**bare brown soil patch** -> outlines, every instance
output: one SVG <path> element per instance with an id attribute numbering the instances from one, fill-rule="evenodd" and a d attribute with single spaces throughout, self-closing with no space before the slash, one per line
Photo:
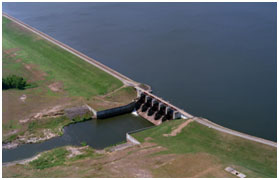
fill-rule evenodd
<path id="1" fill-rule="evenodd" d="M 56 82 L 54 83 L 53 83 L 47 86 L 51 89 L 51 90 L 55 92 L 59 92 L 62 91 L 63 87 L 63 83 L 61 82 Z"/>
<path id="2" fill-rule="evenodd" d="M 39 70 L 36 66 L 37 65 L 31 64 L 27 64 L 23 63 L 24 66 L 26 70 L 28 70 L 32 75 L 30 77 L 30 81 L 44 80 L 47 75 L 45 72 Z"/>
<path id="3" fill-rule="evenodd" d="M 25 123 L 31 120 L 45 118 L 54 118 L 59 116 L 64 115 L 64 108 L 70 105 L 70 103 L 65 103 L 67 104 L 62 104 L 54 106 L 55 107 L 51 107 L 41 110 L 41 111 L 36 113 L 32 115 L 28 118 L 27 119 L 19 120 L 20 123 Z"/>
<path id="4" fill-rule="evenodd" d="M 182 178 L 182 177 L 186 178 L 190 177 L 194 178 L 199 177 L 199 178 L 212 177 L 234 177 L 228 173 L 224 171 L 224 165 L 221 164 L 216 157 L 213 156 L 206 153 L 197 153 L 195 154 L 177 155 L 175 160 L 154 170 L 154 173 L 156 177 L 167 177 Z"/>
<path id="5" fill-rule="evenodd" d="M 152 172 L 149 170 L 153 168 L 159 167 L 163 164 L 170 162 L 174 159 L 175 155 L 159 155 L 154 156 L 153 153 L 159 152 L 166 149 L 153 143 L 144 143 L 139 146 L 134 146 L 121 151 L 109 152 L 102 153 L 101 157 L 94 158 L 90 157 L 83 159 L 75 161 L 67 161 L 65 165 L 49 168 L 42 170 L 31 169 L 26 166 L 20 165 L 14 165 L 6 167 L 3 167 L 3 177 L 12 177 L 16 175 L 20 177 L 153 177 Z M 70 153 L 71 157 L 82 154 L 85 147 L 67 147 Z"/>
<path id="6" fill-rule="evenodd" d="M 152 156 L 153 153 L 160 152 L 166 149 L 153 143 L 144 143 L 138 147 L 133 147 L 126 149 L 122 151 L 116 151 L 108 154 L 105 159 L 102 159 L 102 169 L 106 175 L 105 177 L 138 177 L 143 178 L 148 177 L 152 177 L 152 173 L 150 169 L 158 164 L 158 162 L 166 162 L 171 160 L 173 155 Z"/>
<path id="7" fill-rule="evenodd" d="M 73 106 L 82 104 L 81 100 L 69 98 L 70 97 L 64 97 L 46 96 L 44 91 L 37 91 L 34 89 L 27 89 L 23 91 L 14 90 L 2 91 L 2 100 L 3 106 L 2 111 L 3 135 L 5 135 L 13 130 L 19 129 L 23 131 L 26 127 L 29 121 L 36 118 L 40 118 L 48 116 L 56 116 L 58 111 L 68 106 Z M 27 98 L 23 102 L 21 99 L 25 94 Z"/>
<path id="8" fill-rule="evenodd" d="M 88 146 L 80 147 L 75 147 L 69 146 L 65 148 L 70 152 L 68 156 L 66 157 L 70 158 L 75 157 L 75 156 L 83 154 L 83 151 L 88 148 Z"/>
<path id="9" fill-rule="evenodd" d="M 131 147 L 120 151 L 108 152 L 102 152 L 102 156 L 96 158 L 90 157 L 74 161 L 67 161 L 65 165 L 49 168 L 42 170 L 30 169 L 23 166 L 15 165 L 8 167 L 3 167 L 3 177 L 11 177 L 15 173 L 22 177 L 105 177 L 124 178 L 128 177 L 131 178 L 138 177 L 142 178 L 149 177 L 172 178 L 185 178 L 189 177 L 193 178 L 218 177 L 225 177 L 234 178 L 234 176 L 223 169 L 227 166 L 221 163 L 217 157 L 206 153 L 173 154 L 155 154 L 166 150 L 166 148 L 157 145 L 156 143 L 145 142 L 140 145 Z M 67 149 L 70 153 L 68 157 L 69 158 L 82 154 L 87 147 L 67 147 Z"/>
<path id="10" fill-rule="evenodd" d="M 3 50 L 3 52 L 6 56 L 7 55 L 11 57 L 15 57 L 16 56 L 16 52 L 20 50 L 19 48 L 11 48 L 9 49 Z"/>
<path id="11" fill-rule="evenodd" d="M 145 142 L 152 141 L 154 139 L 150 137 L 146 137 L 144 140 Z"/>
<path id="12" fill-rule="evenodd" d="M 49 168 L 42 170 L 30 169 L 21 165 L 15 165 L 8 167 L 3 167 L 3 177 L 11 177 L 15 173 L 22 177 L 105 177 L 124 178 L 128 177 L 132 178 L 137 177 L 143 178 L 148 177 L 162 177 L 166 178 L 187 177 L 234 177 L 224 170 L 224 166 L 219 162 L 217 158 L 206 153 L 188 154 L 153 154 L 166 150 L 166 149 L 153 143 L 146 143 L 146 142 L 138 146 L 134 146 L 120 151 L 102 153 L 101 157 L 94 158 L 90 157 L 74 161 L 67 161 L 65 165 Z M 82 154 L 85 147 L 67 147 L 67 150 L 70 152 L 69 157 L 73 157 Z"/>

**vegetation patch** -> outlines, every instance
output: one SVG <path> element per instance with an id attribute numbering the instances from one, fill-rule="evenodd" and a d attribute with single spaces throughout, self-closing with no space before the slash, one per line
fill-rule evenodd
<path id="1" fill-rule="evenodd" d="M 70 153 L 63 147 L 59 148 L 57 148 L 47 152 L 43 153 L 42 154 L 39 158 L 35 160 L 30 162 L 29 164 L 32 168 L 39 169 L 43 169 L 52 167 L 62 165 L 64 164 L 68 153 Z"/>
<path id="2" fill-rule="evenodd" d="M 20 77 L 16 75 L 10 75 L 5 78 L 2 78 L 2 88 L 3 90 L 12 89 L 14 88 L 22 90 L 26 88 L 27 86 L 28 85 L 26 80 L 22 77 Z"/>
<path id="3" fill-rule="evenodd" d="M 87 146 L 83 147 L 79 147 L 65 146 L 66 147 L 61 147 L 57 148 L 41 153 L 41 155 L 36 159 L 32 161 L 25 167 L 28 168 L 28 165 L 32 168 L 41 170 L 57 166 L 66 165 L 70 162 L 72 162 L 90 157 L 93 158 L 100 157 L 103 155 L 95 153 L 94 149 Z"/>
<path id="4" fill-rule="evenodd" d="M 101 155 L 103 154 L 98 154 L 94 152 L 96 151 L 92 148 L 88 146 L 86 148 L 82 150 L 82 153 L 75 156 L 69 159 L 71 161 L 75 161 L 83 159 L 90 157 L 91 158 L 95 158 L 103 156 Z"/>
<path id="5" fill-rule="evenodd" d="M 5 138 L 4 142 L 11 142 L 15 140 L 18 136 L 18 134 L 14 134 L 12 135 L 11 135 L 6 138 Z"/>
<path id="6" fill-rule="evenodd" d="M 82 141 L 81 144 L 83 146 L 87 146 L 87 143 L 84 141 Z"/>
<path id="7" fill-rule="evenodd" d="M 92 113 L 90 112 L 85 113 L 84 115 L 80 115 L 75 117 L 72 119 L 73 123 L 86 121 L 92 119 Z"/>
<path id="8" fill-rule="evenodd" d="M 276 148 L 251 141 L 227 134 L 215 130 L 194 122 L 187 125 L 180 133 L 175 136 L 171 136 L 167 137 L 162 134 L 169 134 L 172 130 L 174 128 L 186 120 L 177 120 L 164 123 L 161 125 L 132 135 L 143 143 L 145 138 L 149 137 L 153 138 L 150 141 L 169 149 L 158 154 L 177 154 L 200 153 L 208 153 L 218 158 L 223 163 L 225 167 L 232 164 L 236 166 L 241 167 L 240 171 L 248 175 L 248 177 L 276 177 L 277 157 Z"/>
<path id="9" fill-rule="evenodd" d="M 28 130 L 31 132 L 35 130 L 42 129 L 51 129 L 55 131 L 56 129 L 64 126 L 72 122 L 71 121 L 71 120 L 64 116 L 60 116 L 62 117 L 52 118 L 50 118 L 46 120 L 47 119 L 42 119 L 38 121 L 31 121 L 33 122 L 29 123 Z"/>
<path id="10" fill-rule="evenodd" d="M 21 127 L 20 126 L 18 123 L 15 122 L 17 121 L 11 120 L 10 119 L 9 123 L 3 125 L 2 128 L 5 130 L 13 130 Z"/>

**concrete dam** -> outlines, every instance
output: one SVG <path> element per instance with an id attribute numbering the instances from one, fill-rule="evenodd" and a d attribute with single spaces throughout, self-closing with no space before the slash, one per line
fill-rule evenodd
<path id="1" fill-rule="evenodd" d="M 181 113 L 181 110 L 176 107 L 153 94 L 149 91 L 136 87 L 137 91 L 137 96 L 138 96 L 137 100 L 135 104 L 135 108 L 139 115 L 156 125 L 160 125 L 163 121 L 183 118 L 185 119 L 192 118 L 193 116 L 187 113 L 188 114 Z"/>
<path id="2" fill-rule="evenodd" d="M 148 90 L 144 89 L 140 87 L 136 86 L 135 88 L 137 92 L 137 98 L 133 100 L 134 101 L 126 105 L 105 110 L 99 111 L 94 110 L 93 108 L 88 105 L 87 106 L 88 109 L 94 114 L 92 118 L 103 119 L 123 114 L 132 112 L 132 111 L 136 110 L 139 115 L 149 121 L 153 124 L 155 125 L 159 125 L 163 122 L 169 120 L 179 119 L 182 118 L 184 119 L 193 118 L 193 116 L 179 109 L 175 106 L 151 93 L 151 89 L 149 86 Z"/>

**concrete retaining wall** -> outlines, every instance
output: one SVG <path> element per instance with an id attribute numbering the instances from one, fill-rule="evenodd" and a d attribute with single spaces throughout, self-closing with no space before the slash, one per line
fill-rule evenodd
<path id="1" fill-rule="evenodd" d="M 93 108 L 86 104 L 86 106 L 89 110 L 90 111 L 93 113 L 94 117 L 98 116 L 97 115 L 97 110 L 96 112 Z"/>
<path id="2" fill-rule="evenodd" d="M 136 145 L 140 144 L 140 142 L 130 135 L 128 134 L 130 133 L 126 133 L 126 141 Z"/>
<path id="3" fill-rule="evenodd" d="M 114 108 L 106 110 L 96 112 L 96 115 L 97 119 L 102 119 L 111 117 L 123 114 L 132 112 L 134 110 L 135 106 L 135 103 L 137 102 L 133 102 L 129 104 L 124 106 Z"/>
<path id="4" fill-rule="evenodd" d="M 139 129 L 132 131 L 126 133 L 126 141 L 131 143 L 135 145 L 141 144 L 137 139 L 130 135 L 131 134 L 145 130 L 155 127 L 157 126 L 150 126 L 148 127 L 147 127 Z"/>

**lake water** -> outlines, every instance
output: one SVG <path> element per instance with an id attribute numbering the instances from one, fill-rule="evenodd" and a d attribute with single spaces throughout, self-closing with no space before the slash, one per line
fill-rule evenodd
<path id="1" fill-rule="evenodd" d="M 277 53 L 276 3 L 3 3 L 3 11 L 55 38 L 139 82 L 149 84 L 155 94 L 162 97 L 175 105 L 196 116 L 201 116 L 226 127 L 270 140 L 276 141 L 277 114 L 276 93 L 277 82 L 276 71 L 277 63 L 276 59 Z"/>
<path id="2" fill-rule="evenodd" d="M 119 116 L 115 117 L 101 120 L 96 120 L 96 119 L 79 123 L 69 125 L 64 128 L 64 133 L 62 136 L 53 138 L 42 143 L 28 144 L 21 145 L 14 149 L 2 149 L 2 162 L 8 162 L 23 159 L 29 158 L 43 151 L 49 150 L 54 148 L 63 146 L 68 145 L 75 145 L 80 146 L 82 142 L 85 142 L 96 149 L 101 149 L 118 143 L 126 140 L 126 133 L 132 131 L 151 126 L 154 126 L 150 122 L 142 118 L 129 114 Z"/>

